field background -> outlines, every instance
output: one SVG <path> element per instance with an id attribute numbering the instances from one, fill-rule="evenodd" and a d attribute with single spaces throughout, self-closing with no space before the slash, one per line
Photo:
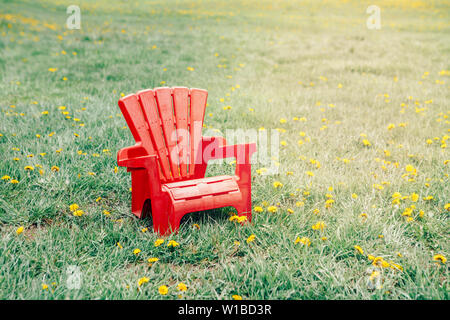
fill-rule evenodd
<path id="1" fill-rule="evenodd" d="M 0 177 L 0 259 L 0 299 L 231 299 L 234 294 L 246 299 L 449 299 L 448 264 L 432 260 L 437 253 L 449 258 L 449 197 L 448 164 L 450 45 L 450 1 L 132 1 L 0 1 Z M 153 246 L 158 236 L 151 232 L 151 220 L 137 220 L 131 213 L 130 176 L 123 167 L 115 171 L 117 150 L 135 143 L 116 104 L 119 97 L 146 88 L 175 85 L 202 88 L 209 90 L 205 134 L 218 134 L 232 128 L 279 129 L 282 142 L 279 159 L 272 159 L 281 173 L 268 176 L 257 174 L 262 165 L 253 165 L 253 205 L 264 209 L 254 213 L 253 224 L 242 226 L 228 220 L 231 209 L 216 210 L 210 214 L 193 214 L 184 220 L 179 234 L 167 237 L 163 246 Z M 65 26 L 67 5 L 78 4 L 81 9 L 81 30 L 68 30 Z M 368 30 L 366 7 L 374 4 L 381 8 L 381 30 Z M 67 288 L 68 266 L 78 266 L 83 274 L 80 290 Z M 208 175 L 233 171 L 232 164 L 208 168 Z M 85 215 L 74 216 L 68 206 L 76 202 Z M 296 242 L 297 237 L 310 239 L 310 246 Z M 166 296 L 157 291 L 163 284 L 170 289 Z M 171 238 L 180 244 L 173 249 L 166 246 Z M 326 225 L 322 231 L 311 228 L 320 221 Z M 176 289 L 180 281 L 188 287 L 183 293 Z M 160 259 L 150 266 L 146 259 L 153 257 Z M 248 244 L 246 239 L 254 233 L 256 239 Z M 277 206 L 277 212 L 268 212 L 268 206 Z M 374 267 L 373 256 L 382 264 Z M 149 282 L 137 284 L 145 276 Z M 360 245 L 363 255 L 353 248 Z"/>

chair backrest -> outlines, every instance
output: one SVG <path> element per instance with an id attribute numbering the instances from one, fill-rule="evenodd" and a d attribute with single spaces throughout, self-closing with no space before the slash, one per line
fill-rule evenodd
<path id="1" fill-rule="evenodd" d="M 142 91 L 119 99 L 119 106 L 136 142 L 140 142 L 150 155 L 157 155 L 160 168 L 160 176 L 163 181 L 174 181 L 187 179 L 194 174 L 195 164 L 195 158 L 201 149 L 200 143 L 207 98 L 207 91 L 200 89 L 191 89 L 184 87 L 162 87 Z"/>

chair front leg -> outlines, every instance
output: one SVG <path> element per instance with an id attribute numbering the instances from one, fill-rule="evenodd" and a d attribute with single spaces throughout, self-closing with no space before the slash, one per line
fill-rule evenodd
<path id="1" fill-rule="evenodd" d="M 143 207 L 146 200 L 150 198 L 150 191 L 148 183 L 148 175 L 146 169 L 131 169 L 132 195 L 132 213 L 139 218 L 144 218 L 146 214 L 143 210 Z"/>
<path id="2" fill-rule="evenodd" d="M 180 226 L 182 217 L 184 216 L 185 212 L 180 212 L 175 211 L 173 206 L 171 206 L 171 208 L 169 211 L 169 228 L 168 233 L 173 232 L 178 233 Z"/>
<path id="3" fill-rule="evenodd" d="M 170 197 L 162 195 L 156 197 L 152 197 L 151 202 L 152 212 L 153 228 L 154 232 L 161 234 L 161 235 L 165 235 L 169 233 L 169 215 L 171 210 L 172 210 L 171 206 Z"/>
<path id="4" fill-rule="evenodd" d="M 251 164 L 240 164 L 242 165 L 237 165 L 236 170 L 236 176 L 238 176 L 238 184 L 240 191 L 242 195 L 242 199 L 240 204 L 236 206 L 237 211 L 239 216 L 247 216 L 247 221 L 251 222 L 252 216 L 252 212 L 251 189 Z"/>

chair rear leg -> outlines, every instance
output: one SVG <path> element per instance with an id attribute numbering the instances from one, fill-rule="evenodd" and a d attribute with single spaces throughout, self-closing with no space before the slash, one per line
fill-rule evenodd
<path id="1" fill-rule="evenodd" d="M 169 229 L 169 211 L 171 211 L 171 207 L 170 200 L 163 197 L 159 197 L 161 198 L 156 198 L 152 199 L 151 203 L 152 207 L 152 212 L 153 228 L 154 232 L 161 234 L 159 235 L 164 235 L 168 233 Z"/>
<path id="2" fill-rule="evenodd" d="M 172 232 L 178 233 L 180 226 L 182 217 L 184 216 L 184 213 L 180 212 L 174 212 L 172 209 L 169 213 L 169 233 Z"/>

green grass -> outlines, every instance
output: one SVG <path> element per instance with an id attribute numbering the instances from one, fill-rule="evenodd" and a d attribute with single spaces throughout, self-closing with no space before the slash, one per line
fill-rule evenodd
<path id="1" fill-rule="evenodd" d="M 82 30 L 66 30 L 66 7 L 74 1 L 0 1 L 0 175 L 11 177 L 0 181 L 0 299 L 178 299 L 177 283 L 184 282 L 188 288 L 181 298 L 229 299 L 236 294 L 246 299 L 449 299 L 448 266 L 432 260 L 437 253 L 449 257 L 449 212 L 448 149 L 449 115 L 450 1 L 380 1 L 382 29 L 368 30 L 366 8 L 373 3 L 362 1 L 293 1 L 285 2 L 255 1 L 153 1 L 82 1 Z M 264 212 L 255 212 L 253 223 L 241 226 L 228 221 L 230 209 L 222 209 L 206 214 L 192 214 L 183 221 L 180 233 L 169 236 L 160 248 L 153 245 L 158 236 L 151 232 L 151 220 L 137 220 L 131 213 L 130 176 L 123 167 L 114 174 L 117 150 L 135 143 L 116 104 L 121 95 L 163 85 L 205 88 L 209 91 L 205 135 L 240 128 L 284 129 L 279 138 L 288 144 L 280 149 L 278 176 L 257 175 L 262 164 L 253 165 L 253 206 L 263 206 Z M 66 288 L 68 266 L 80 266 L 83 276 L 80 290 Z M 403 266 L 403 271 L 373 266 L 368 254 Z M 420 195 L 416 203 L 405 197 L 397 208 L 392 205 L 392 195 L 397 191 L 403 196 Z M 371 288 L 368 284 L 370 275 L 377 269 L 383 288 Z M 209 167 L 209 175 L 233 171 L 232 165 Z M 76 202 L 85 213 L 82 217 L 72 216 L 69 205 Z M 407 164 L 418 170 L 415 176 L 404 177 Z M 297 237 L 309 237 L 311 246 L 294 243 Z M 322 232 L 310 228 L 320 220 L 327 225 Z M 324 208 L 328 193 L 335 201 L 330 209 Z M 168 296 L 157 293 L 161 284 L 169 287 Z M 414 204 L 410 221 L 401 213 Z M 173 249 L 165 246 L 170 238 L 181 244 Z M 150 267 L 146 261 L 149 257 L 160 258 Z M 279 207 L 276 213 L 266 211 L 270 205 Z M 138 279 L 149 278 L 138 290 Z M 252 233 L 257 237 L 252 243 L 245 242 Z M 22 225 L 25 231 L 18 235 L 15 230 Z M 69 120 L 58 107 L 65 106 Z M 363 139 L 370 140 L 371 146 L 363 146 Z M 361 245 L 364 256 L 353 248 Z M 25 171 L 24 166 L 34 166 L 34 171 Z M 274 189 L 275 180 L 284 186 Z M 133 252 L 135 248 L 142 250 L 137 257 Z M 307 121 L 294 121 L 305 116 Z"/>

